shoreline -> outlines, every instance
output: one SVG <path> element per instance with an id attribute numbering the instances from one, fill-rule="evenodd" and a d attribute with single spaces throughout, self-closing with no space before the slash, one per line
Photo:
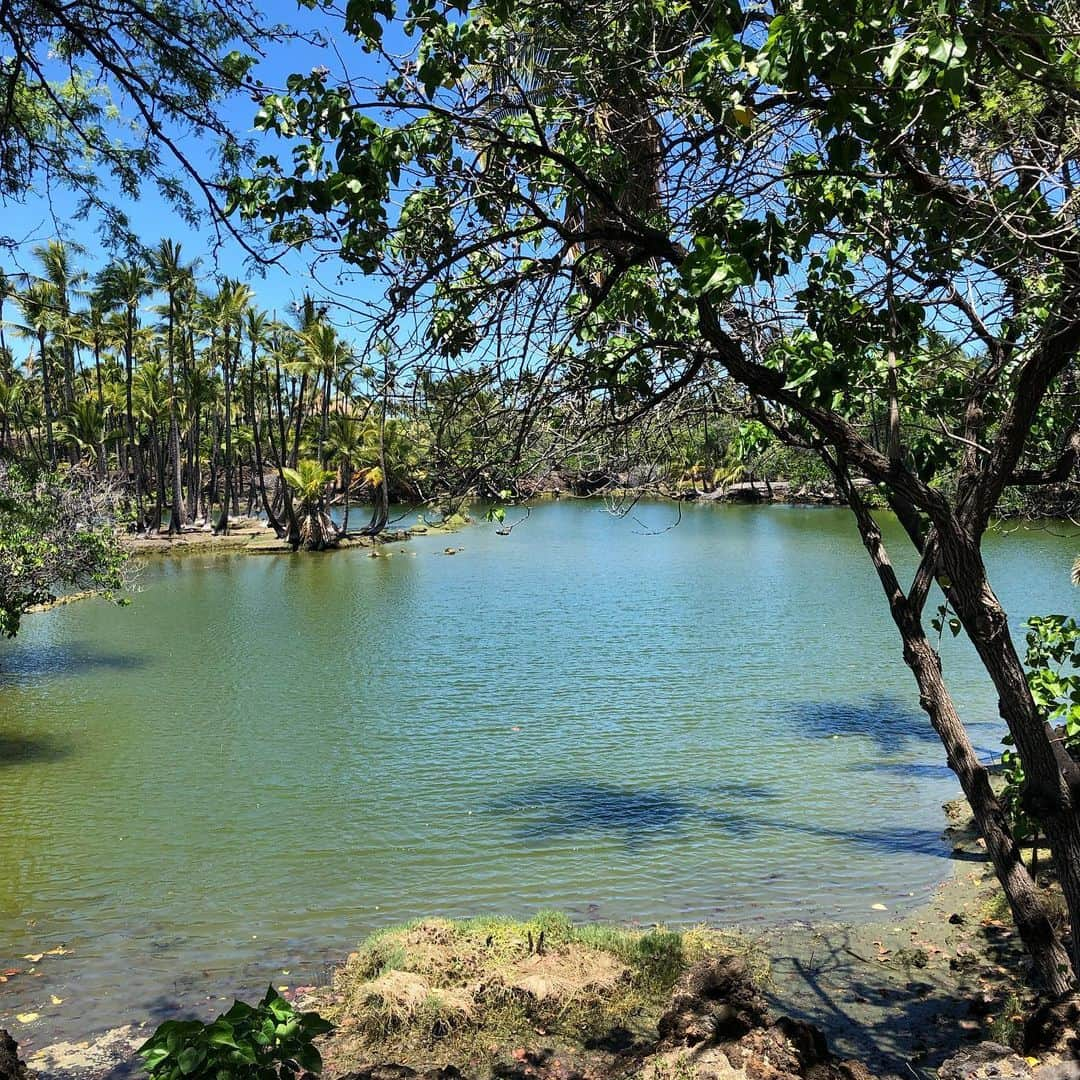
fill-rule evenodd
<path id="1" fill-rule="evenodd" d="M 831 1051 L 839 1057 L 859 1060 L 877 1076 L 923 1076 L 961 1048 L 1001 1033 L 1025 992 L 1023 981 L 1024 954 L 1011 927 L 994 918 L 996 883 L 961 801 L 945 805 L 951 820 L 943 835 L 952 846 L 953 872 L 936 889 L 928 902 L 905 914 L 862 922 L 793 922 L 766 927 L 707 927 L 703 933 L 737 934 L 769 959 L 769 973 L 761 989 L 773 1013 L 813 1024 L 824 1033 Z M 131 1053 L 165 1016 L 141 1023 L 90 1034 L 83 1041 L 45 1041 L 38 1026 L 7 1022 L 16 1040 L 25 1040 L 24 1060 L 40 1076 L 66 1080 L 137 1075 Z M 329 993 L 327 986 L 293 986 L 283 995 L 311 1007 Z M 205 1021 L 227 1008 L 230 1001 L 214 993 L 197 1009 L 181 1009 L 176 1016 L 196 1014 Z M 340 970 L 348 955 L 339 953 L 336 963 L 293 965 L 294 976 L 319 968 Z M 215 988 L 209 985 L 199 989 L 208 995 Z"/>
<path id="2" fill-rule="evenodd" d="M 151 536 L 128 534 L 121 537 L 121 544 L 130 556 L 164 555 L 178 556 L 205 552 L 213 553 L 234 552 L 263 555 L 294 554 L 293 550 L 287 542 L 280 540 L 264 522 L 256 518 L 239 518 L 231 525 L 227 534 L 217 535 L 208 527 L 199 528 L 189 527 L 172 537 L 163 531 Z M 414 533 L 410 528 L 381 533 L 375 537 L 363 536 L 351 536 L 343 538 L 334 546 L 327 548 L 326 552 L 362 548 L 373 548 L 381 544 L 406 542 Z M 305 552 L 305 554 L 320 554 L 323 552 Z"/>

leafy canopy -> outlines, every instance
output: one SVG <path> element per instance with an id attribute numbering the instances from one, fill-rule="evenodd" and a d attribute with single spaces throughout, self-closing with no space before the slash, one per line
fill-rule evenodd
<path id="1" fill-rule="evenodd" d="M 292 159 L 264 156 L 257 172 L 234 181 L 231 205 L 268 226 L 276 241 L 334 253 L 363 272 L 384 274 L 391 313 L 415 318 L 418 331 L 396 339 L 411 361 L 497 362 L 516 376 L 568 376 L 589 393 L 606 395 L 615 422 L 633 416 L 720 367 L 765 405 L 764 422 L 807 444 L 824 439 L 872 479 L 900 485 L 902 496 L 940 517 L 944 507 L 930 487 L 979 473 L 980 495 L 970 506 L 980 529 L 1007 486 L 1056 459 L 1068 440 L 1077 391 L 1038 415 L 1037 440 L 1014 428 L 1002 433 L 1001 453 L 987 445 L 1027 365 L 1053 380 L 1071 363 L 1080 329 L 1074 318 L 1080 255 L 1072 191 L 1080 133 L 1077 17 L 1069 5 L 924 0 L 684 4 L 670 0 L 608 0 L 587 6 L 535 0 L 523 4 L 353 1 L 344 22 L 363 50 L 377 50 L 387 24 L 409 37 L 411 51 L 376 80 L 336 84 L 324 69 L 292 76 L 286 92 L 264 97 L 257 125 L 292 141 Z M 903 438 L 886 453 L 889 401 L 898 401 Z M 1030 408 L 1016 423 L 1037 422 Z"/>

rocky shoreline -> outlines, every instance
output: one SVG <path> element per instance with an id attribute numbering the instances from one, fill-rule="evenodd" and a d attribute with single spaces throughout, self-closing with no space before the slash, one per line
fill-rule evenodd
<path id="1" fill-rule="evenodd" d="M 907 917 L 863 924 L 788 924 L 757 933 L 746 940 L 768 959 L 768 974 L 747 980 L 744 963 L 723 953 L 695 964 L 675 987 L 668 1007 L 647 1034 L 615 1025 L 607 1038 L 570 1046 L 538 1022 L 527 1039 L 516 1036 L 513 1044 L 494 1046 L 483 1070 L 468 1060 L 448 1061 L 434 1053 L 431 1063 L 394 1057 L 361 1063 L 332 1044 L 326 1048 L 328 1080 L 451 1080 L 455 1077 L 496 1076 L 535 1080 L 836 1080 L 939 1077 L 948 1080 L 1080 1080 L 1074 1015 L 1048 1022 L 1045 1012 L 1032 1014 L 1035 1002 L 1025 984 L 1026 962 L 1021 945 L 1002 911 L 994 879 L 961 803 L 949 805 L 953 820 L 946 832 L 956 872 L 941 885 L 928 905 Z M 150 1023 L 112 1030 L 83 1043 L 54 1043 L 28 1053 L 28 1067 L 44 1080 L 116 1080 L 139 1072 L 133 1051 L 152 1031 Z M 304 1008 L 334 1009 L 336 981 L 328 988 L 295 992 Z M 0 1080 L 23 1080 L 22 1076 L 0 1069 Z"/>

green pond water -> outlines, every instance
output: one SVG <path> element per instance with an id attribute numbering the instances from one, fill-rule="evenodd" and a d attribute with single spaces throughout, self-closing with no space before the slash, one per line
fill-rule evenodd
<path id="1" fill-rule="evenodd" d="M 917 905 L 951 869 L 940 804 L 957 792 L 913 692 L 878 585 L 843 509 L 684 507 L 678 527 L 672 505 L 644 504 L 620 519 L 594 501 L 542 505 L 508 537 L 481 523 L 451 537 L 421 537 L 372 559 L 365 550 L 299 557 L 200 556 L 144 562 L 130 608 L 86 601 L 28 618 L 17 641 L 0 646 L 0 964 L 23 972 L 0 986 L 0 1021 L 32 1008 L 43 1018 L 15 1033 L 39 1043 L 265 985 L 308 984 L 373 928 L 408 917 L 564 909 L 579 920 L 762 924 L 794 919 L 860 919 Z M 990 537 L 987 561 L 1016 628 L 1029 613 L 1076 609 L 1068 574 L 1078 540 L 1049 529 Z M 945 671 L 984 754 L 994 755 L 1000 735 L 992 693 L 966 644 L 944 642 Z M 68 955 L 44 957 L 33 976 L 24 957 L 64 944 Z"/>

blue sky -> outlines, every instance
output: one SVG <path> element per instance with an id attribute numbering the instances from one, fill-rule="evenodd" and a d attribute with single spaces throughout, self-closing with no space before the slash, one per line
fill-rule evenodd
<path id="1" fill-rule="evenodd" d="M 202 273 L 218 273 L 251 281 L 261 307 L 283 314 L 312 284 L 305 257 L 292 255 L 279 266 L 268 267 L 264 278 L 245 266 L 246 254 L 237 242 L 223 232 L 221 245 L 215 245 L 215 232 L 210 225 L 193 230 L 152 187 L 147 187 L 137 203 L 113 197 L 129 216 L 136 234 L 150 247 L 165 235 L 181 242 L 185 259 L 202 258 Z M 97 221 L 75 219 L 76 195 L 59 187 L 4 206 L 1 232 L 19 245 L 15 253 L 0 252 L 0 266 L 10 273 L 21 270 L 34 271 L 32 247 L 58 235 L 87 249 L 75 262 L 94 272 L 107 258 Z M 308 31 L 317 30 L 332 39 L 332 47 L 319 47 L 298 41 L 274 48 L 252 74 L 271 87 L 282 87 L 288 74 L 322 65 L 337 73 L 344 61 L 353 75 L 374 75 L 374 62 L 341 30 L 341 17 L 297 7 L 294 0 L 273 0 L 260 6 L 267 21 L 282 23 Z M 230 101 L 222 112 L 237 133 L 250 133 L 257 106 L 250 99 L 240 98 Z M 210 144 L 188 134 L 178 139 L 186 154 L 210 167 Z M 361 299 L 376 299 L 382 287 L 351 277 L 344 291 Z M 321 269 L 319 276 L 333 286 L 336 267 L 330 263 Z"/>

